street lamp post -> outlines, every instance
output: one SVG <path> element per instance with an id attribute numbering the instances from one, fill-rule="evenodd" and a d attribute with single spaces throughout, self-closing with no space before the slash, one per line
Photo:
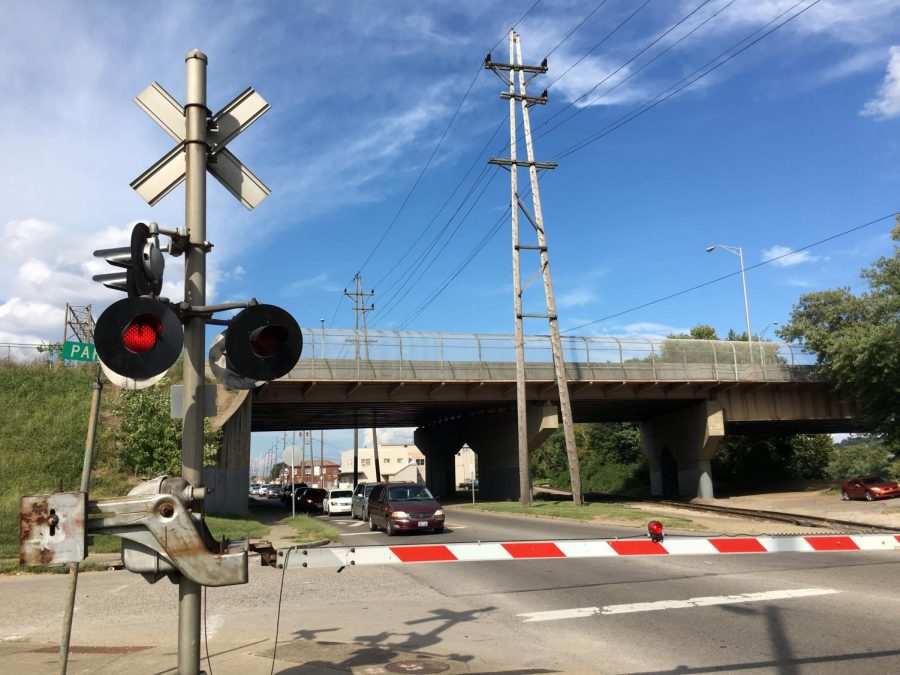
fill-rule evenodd
<path id="1" fill-rule="evenodd" d="M 752 342 L 752 337 L 749 310 L 748 297 L 742 248 L 719 244 L 706 247 L 705 252 L 712 253 L 716 248 L 720 248 L 738 256 L 740 261 L 740 267 L 742 283 L 745 314 L 748 345 Z"/>

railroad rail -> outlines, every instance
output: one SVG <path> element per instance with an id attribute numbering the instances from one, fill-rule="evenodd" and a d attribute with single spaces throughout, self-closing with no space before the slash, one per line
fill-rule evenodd
<path id="1" fill-rule="evenodd" d="M 703 504 L 696 504 L 677 501 L 653 499 L 652 503 L 693 511 L 713 513 L 757 520 L 765 520 L 788 523 L 806 527 L 826 528 L 831 530 L 850 529 L 856 532 L 896 533 L 900 528 L 874 524 L 843 520 L 803 514 L 797 514 L 756 509 L 749 509 Z"/>

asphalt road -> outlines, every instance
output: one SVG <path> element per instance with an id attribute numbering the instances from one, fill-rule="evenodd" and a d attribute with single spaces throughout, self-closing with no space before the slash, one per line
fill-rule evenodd
<path id="1" fill-rule="evenodd" d="M 449 672 L 698 673 L 729 671 L 769 673 L 863 673 L 900 671 L 900 641 L 896 638 L 900 612 L 900 550 L 886 553 L 832 553 L 440 563 L 402 566 L 280 570 L 252 566 L 249 585 L 208 590 L 206 625 L 214 673 L 269 671 L 264 659 L 256 669 L 230 669 L 234 655 L 271 651 L 281 594 L 279 672 L 371 671 L 365 669 L 405 654 L 430 655 Z M 152 586 L 136 575 L 124 571 L 81 574 L 73 645 L 176 645 L 177 588 L 165 581 Z M 418 534 L 390 538 L 346 518 L 329 518 L 352 545 L 624 536 L 641 533 L 631 529 L 453 511 L 444 535 Z M 4 641 L 57 642 L 66 580 L 64 576 L 0 577 L 0 634 Z M 138 655 L 122 655 L 110 671 L 134 668 Z M 0 660 L 0 671 L 10 672 L 10 663 Z"/>

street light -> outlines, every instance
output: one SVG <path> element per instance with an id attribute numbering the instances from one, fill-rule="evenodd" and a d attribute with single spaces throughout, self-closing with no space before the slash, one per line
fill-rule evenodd
<path id="1" fill-rule="evenodd" d="M 738 256 L 740 261 L 740 267 L 742 282 L 745 313 L 747 336 L 748 343 L 752 343 L 752 337 L 750 321 L 747 289 L 742 248 L 719 244 L 706 247 L 705 252 L 712 253 L 716 248 L 720 248 Z"/>
<path id="2" fill-rule="evenodd" d="M 771 322 L 764 328 L 759 337 L 760 341 L 763 341 L 763 338 L 765 334 L 768 330 L 770 327 L 779 325 L 779 321 L 774 321 L 772 322 Z"/>

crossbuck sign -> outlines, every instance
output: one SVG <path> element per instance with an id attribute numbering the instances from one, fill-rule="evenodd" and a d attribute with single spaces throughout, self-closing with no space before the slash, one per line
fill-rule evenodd
<path id="1" fill-rule="evenodd" d="M 249 87 L 210 118 L 207 137 L 209 148 L 207 170 L 250 211 L 270 193 L 269 188 L 242 164 L 225 146 L 270 108 L 269 104 L 251 87 Z M 179 144 L 130 184 L 149 205 L 154 205 L 185 179 L 186 170 L 185 145 L 185 110 L 159 83 L 154 82 L 135 98 L 135 102 Z"/>

